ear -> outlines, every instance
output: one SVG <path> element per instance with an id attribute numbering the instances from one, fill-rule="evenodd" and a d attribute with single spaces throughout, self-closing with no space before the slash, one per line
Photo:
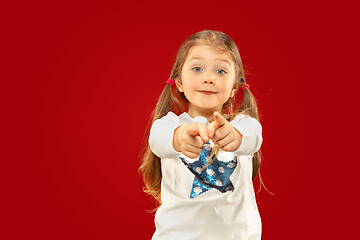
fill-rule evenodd
<path id="1" fill-rule="evenodd" d="M 185 92 L 183 90 L 183 86 L 181 82 L 178 78 L 175 78 L 175 83 L 180 93 L 181 92 Z"/>
<path id="2" fill-rule="evenodd" d="M 238 89 L 234 88 L 231 90 L 230 98 L 234 97 L 235 93 L 236 95 L 237 90 Z"/>

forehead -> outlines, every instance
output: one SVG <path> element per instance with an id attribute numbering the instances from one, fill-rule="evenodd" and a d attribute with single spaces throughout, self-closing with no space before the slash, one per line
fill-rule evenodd
<path id="1" fill-rule="evenodd" d="M 207 45 L 196 45 L 191 48 L 187 56 L 185 61 L 186 63 L 194 60 L 195 59 L 206 61 L 215 61 L 226 62 L 230 65 L 234 64 L 233 63 L 228 53 L 220 51 L 217 49 L 211 46 Z"/>

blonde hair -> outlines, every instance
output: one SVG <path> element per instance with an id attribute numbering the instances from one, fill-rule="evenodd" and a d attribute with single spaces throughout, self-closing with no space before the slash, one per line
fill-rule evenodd
<path id="1" fill-rule="evenodd" d="M 220 31 L 209 30 L 205 30 L 196 33 L 189 37 L 182 45 L 179 50 L 172 70 L 170 76 L 171 79 L 181 80 L 182 69 L 186 58 L 190 50 L 193 46 L 203 44 L 211 46 L 218 50 L 229 54 L 235 65 L 235 88 L 237 89 L 246 84 L 245 76 L 243 66 L 238 49 L 234 41 L 226 34 Z M 162 178 L 160 158 L 155 155 L 151 150 L 146 141 L 142 154 L 142 163 L 138 171 L 142 174 L 145 187 L 144 191 L 154 197 L 158 204 L 161 205 L 161 182 Z M 155 108 L 152 113 L 147 130 L 147 138 L 149 133 L 149 129 L 154 121 L 161 118 L 171 111 L 180 113 L 186 111 L 186 103 L 188 102 L 184 94 L 178 91 L 176 87 L 172 88 L 171 84 L 166 84 L 159 98 Z M 223 106 L 224 117 L 229 121 L 233 120 L 239 114 L 245 114 L 258 120 L 259 122 L 259 116 L 257 108 L 256 100 L 249 89 L 245 89 L 241 105 L 234 110 L 236 103 L 235 97 L 229 99 Z M 255 153 L 252 160 L 253 164 L 252 179 L 255 179 L 259 172 L 261 160 L 261 153 L 260 150 Z M 260 181 L 262 185 L 261 174 L 260 176 Z"/>

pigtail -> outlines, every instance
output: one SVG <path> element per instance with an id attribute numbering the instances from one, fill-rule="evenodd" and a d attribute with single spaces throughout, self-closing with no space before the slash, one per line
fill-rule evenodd
<path id="1" fill-rule="evenodd" d="M 145 147 L 141 155 L 143 156 L 141 165 L 139 168 L 139 173 L 142 175 L 145 186 L 144 188 L 144 192 L 154 197 L 158 204 L 161 204 L 160 192 L 161 188 L 161 182 L 162 178 L 161 169 L 160 158 L 153 153 L 150 148 L 148 142 L 146 142 Z M 172 99 L 172 92 L 170 84 L 166 84 L 151 115 L 148 125 L 145 139 L 148 140 L 150 129 L 154 121 L 166 115 L 170 110 Z"/>
<path id="2" fill-rule="evenodd" d="M 234 106 L 239 105 L 236 102 L 235 96 L 231 99 L 226 102 L 223 107 L 224 116 L 226 120 L 231 121 L 239 114 L 244 114 L 254 118 L 260 121 L 257 106 L 256 100 L 254 96 L 248 88 L 243 91 L 243 98 L 241 104 L 238 108 L 234 110 Z M 252 159 L 253 165 L 252 180 L 255 180 L 259 172 L 260 165 L 261 161 L 261 152 L 260 150 L 254 153 L 253 160 Z M 241 76 L 240 81 L 241 82 L 236 85 L 237 89 L 242 89 L 242 86 L 246 84 L 245 79 Z M 242 66 L 239 66 L 239 73 L 243 77 L 244 73 Z M 261 175 L 260 178 L 261 180 Z"/>
<path id="3" fill-rule="evenodd" d="M 143 145 L 145 146 L 140 156 L 142 156 L 142 163 L 139 168 L 139 172 L 142 176 L 145 185 L 144 192 L 155 198 L 158 208 L 161 204 L 161 182 L 162 178 L 160 158 L 155 155 L 151 150 L 147 140 L 149 136 L 151 127 L 154 121 L 163 117 L 170 111 L 174 112 L 175 114 L 179 114 L 187 110 L 187 101 L 183 93 L 180 92 L 174 85 L 166 84 L 157 102 L 156 106 L 151 115 L 146 132 L 145 137 L 146 141 Z M 170 78 L 175 81 L 181 81 L 181 70 L 185 59 L 192 46 L 196 44 L 196 40 L 189 38 L 180 48 L 170 75 Z"/>
<path id="4" fill-rule="evenodd" d="M 245 111 L 245 113 L 260 121 L 259 115 L 258 113 L 256 100 L 254 96 L 249 89 L 245 89 L 244 92 L 244 97 L 242 105 L 241 105 L 239 110 L 241 111 Z M 259 172 L 261 161 L 261 149 L 254 154 L 253 159 L 253 170 L 252 179 L 254 180 L 257 176 Z"/>
<path id="5" fill-rule="evenodd" d="M 244 90 L 244 94 L 242 102 L 239 108 L 236 112 L 237 112 L 237 114 L 241 113 L 247 115 L 256 119 L 260 122 L 259 114 L 258 112 L 256 99 L 249 89 L 250 88 L 248 88 Z M 260 169 L 261 159 L 261 149 L 258 150 L 260 151 L 255 152 L 252 161 L 253 165 L 252 180 L 255 180 L 258 174 Z M 242 77 L 241 86 L 246 84 L 245 80 Z M 259 175 L 261 184 L 263 185 L 262 181 L 261 180 L 261 175 L 260 177 Z"/>
<path id="6" fill-rule="evenodd" d="M 169 111 L 178 112 L 184 112 L 184 105 L 179 98 L 179 93 L 176 87 L 174 92 L 171 84 L 166 84 L 161 94 L 158 99 L 157 103 L 151 115 L 145 135 L 146 143 L 144 143 L 145 147 L 141 155 L 142 157 L 142 163 L 139 168 L 139 172 L 142 176 L 145 185 L 144 192 L 154 197 L 157 203 L 158 208 L 161 204 L 161 182 L 162 178 L 160 158 L 154 154 L 151 150 L 147 140 L 148 140 L 150 132 L 151 127 L 155 120 L 159 119 L 165 116 Z"/>
<path id="7" fill-rule="evenodd" d="M 237 94 L 231 99 L 224 104 L 223 109 L 228 113 L 224 115 L 227 120 L 230 121 L 234 119 L 238 114 L 244 114 L 256 119 L 260 122 L 260 117 L 258 112 L 257 103 L 256 99 L 250 90 L 247 86 L 243 91 L 243 98 L 239 107 L 239 104 L 237 104 L 236 97 Z M 266 187 L 262 179 L 260 171 L 260 167 L 262 159 L 262 153 L 260 148 L 258 151 L 253 154 L 252 163 L 253 167 L 252 172 L 252 180 L 254 181 L 258 175 L 259 176 L 260 186 L 259 192 L 262 186 L 271 194 L 273 194 Z M 239 55 L 235 54 L 233 58 L 238 60 L 239 65 L 236 66 L 237 73 L 237 77 L 238 81 L 237 80 L 235 86 L 237 90 L 243 89 L 244 85 L 247 85 L 245 79 L 245 75 L 242 63 Z M 235 53 L 238 53 L 236 50 Z"/>

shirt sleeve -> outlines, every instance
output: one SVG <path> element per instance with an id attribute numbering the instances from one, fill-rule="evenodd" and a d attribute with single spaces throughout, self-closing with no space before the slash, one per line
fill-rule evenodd
<path id="1" fill-rule="evenodd" d="M 173 139 L 174 131 L 177 127 L 181 125 L 180 121 L 174 113 L 170 112 L 167 115 L 160 119 L 155 120 L 150 130 L 149 140 L 149 144 L 150 148 L 154 154 L 161 158 L 175 158 L 182 153 L 176 151 L 173 147 Z"/>
<path id="2" fill-rule="evenodd" d="M 262 135 L 262 127 L 259 121 L 249 116 L 241 114 L 236 117 L 231 123 L 243 136 L 242 141 L 240 146 L 235 152 L 235 154 L 240 155 L 246 155 L 253 154 L 259 150 L 261 146 L 263 140 Z"/>

